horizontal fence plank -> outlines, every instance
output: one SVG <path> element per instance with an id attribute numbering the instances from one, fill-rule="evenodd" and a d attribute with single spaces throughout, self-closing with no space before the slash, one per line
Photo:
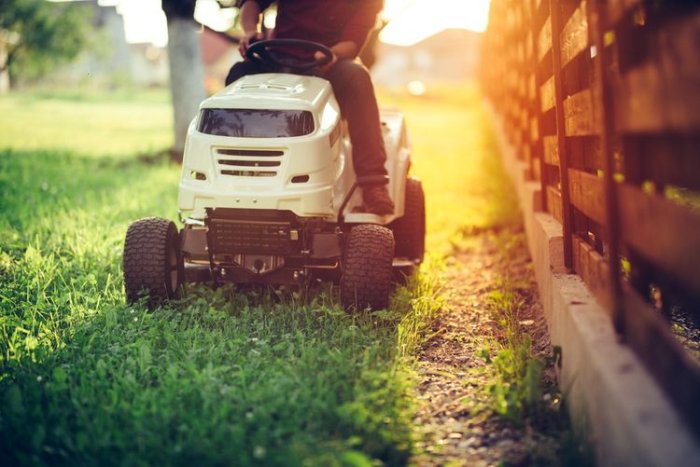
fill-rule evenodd
<path id="1" fill-rule="evenodd" d="M 517 83 L 517 95 L 522 98 L 526 99 L 528 97 L 527 94 L 527 77 L 521 74 Z"/>
<path id="2" fill-rule="evenodd" d="M 540 86 L 540 92 L 541 108 L 542 114 L 555 106 L 555 88 L 554 77 L 552 76 Z"/>
<path id="3" fill-rule="evenodd" d="M 593 94 L 590 89 L 586 89 L 566 98 L 563 103 L 565 126 L 565 132 L 567 136 L 581 136 L 594 135 L 600 133 L 600 126 L 593 102 Z"/>
<path id="4" fill-rule="evenodd" d="M 526 53 L 524 44 L 522 42 L 518 43 L 518 44 L 515 49 L 516 53 L 515 54 L 515 58 L 516 62 L 521 63 L 525 60 Z"/>
<path id="5" fill-rule="evenodd" d="M 621 75 L 613 84 L 613 93 L 615 104 L 615 122 L 617 130 L 625 132 L 700 131 L 700 66 L 698 66 L 698 30 L 700 30 L 700 9 L 695 14 L 675 21 L 659 31 L 650 34 L 648 47 L 654 51 L 651 57 L 645 62 Z"/>
<path id="6" fill-rule="evenodd" d="M 529 99 L 534 101 L 538 95 L 536 93 L 537 91 L 536 73 L 531 73 L 528 78 L 528 97 Z"/>
<path id="7" fill-rule="evenodd" d="M 520 147 L 517 155 L 519 159 L 521 159 L 529 163 L 531 156 L 530 146 L 526 144 L 525 144 Z"/>
<path id="8" fill-rule="evenodd" d="M 575 11 L 564 26 L 560 35 L 561 50 L 560 53 L 562 67 L 566 66 L 573 58 L 583 51 L 588 49 L 589 44 L 588 29 L 588 24 L 586 10 L 587 3 L 584 0 Z"/>
<path id="9" fill-rule="evenodd" d="M 521 127 L 525 133 L 531 128 L 529 127 L 530 121 L 530 112 L 528 108 L 527 107 L 523 107 L 522 112 L 520 116 L 520 121 Z"/>
<path id="10" fill-rule="evenodd" d="M 532 180 L 540 181 L 542 180 L 541 169 L 540 159 L 539 155 L 533 153 L 531 161 L 531 170 Z"/>
<path id="11" fill-rule="evenodd" d="M 629 244 L 641 256 L 695 294 L 700 295 L 700 275 L 697 270 L 700 263 L 700 214 L 660 196 L 645 193 L 637 187 L 622 182 L 618 187 L 620 223 L 620 229 L 623 241 Z"/>
<path id="12" fill-rule="evenodd" d="M 546 20 L 546 16 L 548 13 L 548 9 L 545 5 L 541 0 L 535 0 L 534 8 L 533 8 L 531 21 L 535 27 L 539 26 Z M 533 39 L 537 40 L 537 36 Z M 539 31 L 539 28 L 536 30 Z"/>
<path id="13" fill-rule="evenodd" d="M 669 396 L 679 413 L 688 423 L 696 434 L 700 433 L 700 363 L 689 356 L 671 333 L 668 324 L 661 315 L 642 299 L 636 292 L 626 287 L 624 291 L 624 318 L 625 340 L 640 358 Z"/>
<path id="14" fill-rule="evenodd" d="M 573 240 L 574 264 L 574 270 L 579 275 L 598 301 L 601 306 L 608 309 L 611 302 L 610 273 L 609 266 L 606 260 L 597 251 L 578 236 L 574 236 Z"/>
<path id="15" fill-rule="evenodd" d="M 532 31 L 528 29 L 526 32 L 526 36 L 524 40 L 525 51 L 525 55 L 524 60 L 532 64 L 533 60 L 533 56 L 535 55 L 535 46 Z"/>
<path id="16" fill-rule="evenodd" d="M 530 137 L 533 142 L 538 140 L 539 138 L 539 121 L 536 115 L 532 115 L 530 119 Z"/>
<path id="17" fill-rule="evenodd" d="M 556 135 L 549 135 L 542 138 L 543 143 L 544 159 L 547 164 L 559 166 L 560 162 L 559 155 L 558 141 Z"/>
<path id="18" fill-rule="evenodd" d="M 538 36 L 537 45 L 537 51 L 538 61 L 542 61 L 545 56 L 552 50 L 552 36 L 551 17 L 547 17 L 547 18 L 539 32 Z"/>
<path id="19" fill-rule="evenodd" d="M 561 194 L 559 190 L 552 186 L 547 186 L 546 196 L 547 202 L 547 210 L 559 223 L 563 224 L 563 215 Z"/>
<path id="20" fill-rule="evenodd" d="M 603 178 L 596 175 L 573 169 L 568 170 L 569 175 L 570 197 L 571 203 L 585 215 L 599 224 L 606 225 L 606 217 L 604 187 Z"/>
<path id="21" fill-rule="evenodd" d="M 690 83 L 679 80 L 674 82 L 679 89 L 671 91 L 664 88 L 659 70 L 651 65 L 629 72 L 615 90 L 615 104 L 619 110 L 616 114 L 616 129 L 621 132 L 648 132 L 700 130 L 700 114 L 695 110 L 700 103 L 698 99 L 700 88 Z M 675 86 L 671 82 L 669 86 Z"/>

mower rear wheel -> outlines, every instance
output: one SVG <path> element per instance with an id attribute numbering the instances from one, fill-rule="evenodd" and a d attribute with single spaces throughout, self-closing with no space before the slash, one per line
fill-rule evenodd
<path id="1" fill-rule="evenodd" d="M 406 182 L 404 210 L 404 215 L 392 223 L 391 227 L 394 233 L 396 244 L 396 256 L 407 258 L 417 264 L 423 262 L 425 246 L 425 207 L 424 194 L 420 180 L 413 178 L 408 178 Z"/>
<path id="2" fill-rule="evenodd" d="M 160 218 L 145 218 L 132 223 L 128 228 L 124 245 L 123 268 L 126 297 L 129 304 L 137 302 L 144 294 L 148 296 L 148 306 L 152 308 L 167 300 L 180 298 L 184 273 L 180 251 L 178 229 L 172 221 Z"/>
<path id="3" fill-rule="evenodd" d="M 346 247 L 344 266 L 340 283 L 341 303 L 347 309 L 353 309 L 360 310 L 368 307 L 375 310 L 388 307 L 392 283 L 392 263 L 394 255 L 394 238 L 391 230 L 383 226 L 366 224 L 354 227 L 350 232 Z"/>

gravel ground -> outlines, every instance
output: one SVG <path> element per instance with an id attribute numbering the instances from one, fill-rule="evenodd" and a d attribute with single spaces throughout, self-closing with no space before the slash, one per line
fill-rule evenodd
<path id="1" fill-rule="evenodd" d="M 487 304 L 488 294 L 502 285 L 504 277 L 515 286 L 518 294 L 528 304 L 519 320 L 532 337 L 534 355 L 543 357 L 552 354 L 545 321 L 539 301 L 532 267 L 521 231 L 501 230 L 477 232 L 465 237 L 448 261 L 444 277 L 446 305 L 432 327 L 433 337 L 425 344 L 419 357 L 419 370 L 422 381 L 418 389 L 424 406 L 414 422 L 425 429 L 425 435 L 418 448 L 425 454 L 411 460 L 413 465 L 459 465 L 480 466 L 503 465 L 545 465 L 558 463 L 551 457 L 557 448 L 557 440 L 539 432 L 527 423 L 520 427 L 516 427 L 494 414 L 489 407 L 488 385 L 495 369 L 482 358 L 485 343 L 496 335 L 497 329 L 490 316 Z M 555 376 L 552 369 L 546 369 L 544 377 L 544 388 L 553 388 Z"/>

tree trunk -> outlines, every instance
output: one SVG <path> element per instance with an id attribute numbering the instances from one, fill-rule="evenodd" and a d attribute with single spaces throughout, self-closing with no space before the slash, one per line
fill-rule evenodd
<path id="1" fill-rule="evenodd" d="M 173 159 L 181 163 L 184 150 L 187 129 L 191 120 L 195 116 L 201 101 L 205 98 L 204 79 L 204 69 L 201 57 L 200 47 L 199 26 L 191 16 L 187 17 L 172 15 L 167 15 L 168 31 L 168 49 L 171 95 L 174 113 L 174 145 L 172 151 Z"/>
<path id="2" fill-rule="evenodd" d="M 3 52 L 0 48 L 0 96 L 8 93 L 10 89 L 10 84 L 9 67 L 5 66 L 3 54 Z"/>
<path id="3" fill-rule="evenodd" d="M 15 41 L 18 40 L 0 30 L 0 95 L 6 94 L 10 91 L 12 79 L 10 72 L 10 63 L 11 65 L 17 47 L 10 47 L 10 41 L 14 39 Z"/>

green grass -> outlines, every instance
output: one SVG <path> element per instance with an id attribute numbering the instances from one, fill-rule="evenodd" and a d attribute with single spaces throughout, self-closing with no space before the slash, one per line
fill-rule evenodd
<path id="1" fill-rule="evenodd" d="M 130 221 L 145 214 L 168 216 L 175 201 L 178 170 L 164 162 L 151 167 L 134 160 L 95 159 L 62 152 L 3 151 L 0 155 L 2 207 L 0 269 L 0 399 L 4 408 L 0 421 L 0 456 L 23 463 L 43 462 L 90 463 L 182 463 L 196 461 L 214 465 L 234 459 L 243 464 L 327 463 L 342 454 L 354 459 L 375 458 L 393 464 L 402 463 L 412 451 L 410 372 L 400 352 L 415 339 L 420 300 L 414 308 L 410 292 L 396 302 L 395 311 L 349 316 L 334 303 L 332 295 L 274 297 L 239 293 L 232 288 L 192 288 L 184 301 L 153 313 L 123 304 L 120 258 L 124 232 Z M 429 293 L 426 314 L 433 309 Z"/>
<path id="2" fill-rule="evenodd" d="M 487 389 L 493 412 L 513 425 L 524 430 L 527 441 L 529 464 L 535 466 L 591 466 L 595 464 L 592 447 L 589 440 L 582 435 L 583 429 L 573 432 L 564 396 L 551 378 L 545 378 L 544 371 L 554 372 L 556 366 L 560 364 L 561 348 L 556 346 L 548 356 L 535 355 L 528 327 L 535 323 L 526 323 L 532 316 L 529 311 L 531 297 L 530 284 L 504 276 L 496 288 L 488 294 L 487 308 L 493 324 L 493 335 L 488 339 L 480 355 L 490 365 L 483 369 L 490 379 Z M 498 240 L 501 255 L 508 257 L 513 248 L 524 248 L 524 233 L 508 232 Z"/>
<path id="3" fill-rule="evenodd" d="M 59 92 L 21 92 L 0 97 L 0 120 L 2 127 L 0 134 L 0 148 L 7 148 L 31 150 L 76 151 L 85 156 L 93 157 L 97 156 L 130 157 L 134 150 L 148 153 L 168 148 L 172 144 L 173 138 L 171 127 L 172 119 L 167 90 L 139 91 L 116 91 L 109 93 L 86 92 L 81 90 Z"/>
<path id="4" fill-rule="evenodd" d="M 537 416 L 541 408 L 543 391 L 542 382 L 542 375 L 546 362 L 533 356 L 531 336 L 522 328 L 521 322 L 523 310 L 526 305 L 510 283 L 504 282 L 500 287 L 490 292 L 488 299 L 488 308 L 498 331 L 498 338 L 492 341 L 494 355 L 492 361 L 495 370 L 494 379 L 490 387 L 495 412 L 517 425 L 522 425 L 528 417 Z"/>
<path id="5" fill-rule="evenodd" d="M 470 83 L 458 85 L 429 85 L 427 94 L 420 96 L 412 96 L 397 91 L 383 90 L 379 93 L 380 102 L 389 107 L 398 108 L 405 112 L 413 154 L 413 170 L 423 182 L 426 193 L 426 210 L 429 235 L 427 239 L 428 250 L 439 255 L 449 254 L 452 250 L 452 242 L 460 240 L 462 231 L 479 230 L 520 222 L 520 213 L 516 196 L 502 167 L 497 143 L 480 100 L 481 96 L 477 87 Z"/>
<path id="6" fill-rule="evenodd" d="M 414 145 L 414 173 L 423 179 L 427 196 L 430 258 L 419 276 L 397 291 L 389 310 L 349 315 L 339 308 L 332 290 L 285 292 L 280 296 L 264 291 L 242 291 L 231 288 L 190 287 L 185 299 L 149 314 L 143 306 L 125 306 L 120 264 L 124 235 L 129 222 L 148 215 L 174 218 L 179 167 L 169 164 L 165 157 L 144 159 L 139 154 L 162 152 L 170 144 L 170 111 L 165 94 L 25 94 L 0 98 L 0 326 L 0 464 L 164 464 L 369 465 L 374 462 L 404 464 L 413 451 L 415 409 L 413 359 L 441 302 L 436 274 L 450 249 L 448 240 L 465 228 L 507 223 L 514 210 L 514 201 L 500 192 L 505 185 L 494 144 L 485 126 L 476 88 L 438 88 L 420 99 L 387 92 L 380 98 L 405 109 Z"/>

